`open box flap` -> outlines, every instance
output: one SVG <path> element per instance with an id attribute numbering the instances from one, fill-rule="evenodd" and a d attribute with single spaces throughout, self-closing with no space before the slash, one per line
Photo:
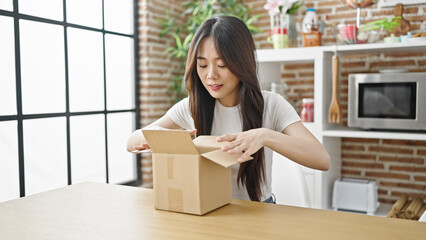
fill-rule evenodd
<path id="1" fill-rule="evenodd" d="M 199 136 L 193 140 L 194 144 L 198 147 L 202 147 L 215 148 L 219 149 L 220 148 L 223 146 L 224 146 L 230 142 L 217 142 L 216 140 L 218 136 L 213 136 L 201 135 L 203 136 Z"/>
<path id="2" fill-rule="evenodd" d="M 227 168 L 238 163 L 237 160 L 242 154 L 243 153 L 237 154 L 230 154 L 226 152 L 224 152 L 221 149 L 209 152 L 200 155 L 202 156 L 226 168 Z M 249 160 L 253 159 L 252 156 Z"/>
<path id="3" fill-rule="evenodd" d="M 149 146 L 153 153 L 183 154 L 198 154 L 194 144 L 190 135 L 188 131 L 182 130 L 142 130 L 144 136 L 147 141 Z"/>

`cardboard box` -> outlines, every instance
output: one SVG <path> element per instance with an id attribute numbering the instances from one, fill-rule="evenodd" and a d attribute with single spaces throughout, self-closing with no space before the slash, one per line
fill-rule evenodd
<path id="1" fill-rule="evenodd" d="M 199 136 L 193 140 L 187 131 L 179 130 L 142 130 L 143 133 L 153 153 L 153 178 L 154 198 L 155 208 L 164 210 L 201 215 L 220 207 L 230 202 L 232 197 L 231 172 L 230 166 L 237 164 L 237 160 L 242 154 L 229 154 L 221 150 L 221 147 L 227 144 L 227 142 L 216 143 L 216 136 Z"/>

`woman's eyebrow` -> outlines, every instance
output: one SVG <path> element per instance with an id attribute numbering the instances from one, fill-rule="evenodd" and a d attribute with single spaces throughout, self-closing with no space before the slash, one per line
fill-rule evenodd
<path id="1" fill-rule="evenodd" d="M 203 60 L 207 60 L 205 57 L 201 56 L 197 56 L 197 59 Z M 219 57 L 217 57 L 213 60 L 221 60 L 221 58 Z"/>

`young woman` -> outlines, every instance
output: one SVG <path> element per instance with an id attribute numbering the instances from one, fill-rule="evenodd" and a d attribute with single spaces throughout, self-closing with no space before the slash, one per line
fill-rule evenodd
<path id="1" fill-rule="evenodd" d="M 322 170 L 328 170 L 330 161 L 329 155 L 313 135 L 305 128 L 296 112 L 282 96 L 266 91 L 261 91 L 256 72 L 255 46 L 250 32 L 244 23 L 236 17 L 222 16 L 206 20 L 199 28 L 195 34 L 191 43 L 186 64 L 185 80 L 189 96 L 175 105 L 161 118 L 144 128 L 187 129 L 190 134 L 219 136 L 216 141 L 225 141 L 229 142 L 222 150 L 230 154 L 243 153 L 239 159 L 241 163 L 232 167 L 232 198 L 247 200 L 271 202 L 271 182 L 272 150 L 298 163 L 311 168 Z M 129 137 L 127 148 L 129 152 L 139 151 L 149 148 L 141 131 L 137 130 Z M 246 162 L 251 155 L 254 159 Z"/>

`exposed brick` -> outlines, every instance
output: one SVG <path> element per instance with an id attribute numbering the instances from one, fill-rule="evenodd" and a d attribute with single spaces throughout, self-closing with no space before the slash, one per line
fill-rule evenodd
<path id="1" fill-rule="evenodd" d="M 421 181 L 426 182 L 426 176 L 414 176 L 415 181 Z"/>
<path id="2" fill-rule="evenodd" d="M 308 89 L 295 89 L 294 93 L 295 92 L 298 93 L 313 93 L 314 91 L 314 89 L 312 88 Z"/>
<path id="3" fill-rule="evenodd" d="M 420 190 L 425 190 L 425 186 L 426 187 L 424 184 L 413 184 L 397 182 L 392 182 L 380 181 L 380 185 L 382 186 L 391 187 L 406 188 Z"/>
<path id="4" fill-rule="evenodd" d="M 426 72 L 426 68 L 421 68 L 419 67 L 415 69 L 409 69 L 409 72 Z"/>
<path id="5" fill-rule="evenodd" d="M 341 63 L 341 67 L 349 68 L 354 67 L 363 67 L 365 66 L 365 62 L 343 62 L 345 63 Z"/>
<path id="6" fill-rule="evenodd" d="M 387 198 L 379 198 L 379 202 L 382 203 L 388 204 L 392 204 L 396 201 L 394 200 L 392 200 Z"/>
<path id="7" fill-rule="evenodd" d="M 314 4 L 312 3 L 306 3 L 305 6 L 307 8 L 313 8 L 314 6 Z"/>
<path id="8" fill-rule="evenodd" d="M 285 64 L 284 67 L 285 70 L 293 70 L 309 68 L 313 69 L 314 68 L 314 64 L 310 64 L 311 63 L 307 64 Z"/>
<path id="9" fill-rule="evenodd" d="M 402 179 L 409 180 L 410 176 L 407 174 L 401 174 L 385 172 L 375 172 L 367 171 L 365 174 L 365 176 L 370 177 L 390 178 L 395 179 Z"/>
<path id="10" fill-rule="evenodd" d="M 370 151 L 378 152 L 391 153 L 411 154 L 413 153 L 413 150 L 404 148 L 400 148 L 384 147 L 375 146 L 371 146 L 367 149 Z"/>
<path id="11" fill-rule="evenodd" d="M 364 138 L 342 138 L 342 143 L 349 142 L 366 143 L 378 143 L 379 141 L 378 139 Z"/>
<path id="12" fill-rule="evenodd" d="M 388 162 L 393 162 L 410 163 L 423 164 L 424 162 L 425 161 L 421 158 L 409 157 L 398 157 L 384 156 L 380 156 L 379 159 L 379 161 Z"/>
<path id="13" fill-rule="evenodd" d="M 288 85 L 312 85 L 314 84 L 314 80 L 298 80 L 292 81 L 293 80 L 288 80 L 284 82 Z"/>
<path id="14" fill-rule="evenodd" d="M 404 16 L 404 18 L 408 21 L 413 21 L 411 22 L 418 21 L 425 21 L 426 19 L 426 15 L 422 14 L 424 15 L 412 16 Z"/>
<path id="15" fill-rule="evenodd" d="M 346 154 L 342 154 L 342 158 L 345 159 L 345 158 L 350 159 L 369 160 L 375 160 L 376 158 L 376 156 L 375 155 L 367 154 L 354 154 L 344 153 Z"/>
<path id="16" fill-rule="evenodd" d="M 346 20 L 348 19 L 356 17 L 356 13 L 352 13 L 352 12 L 350 13 L 346 13 L 331 15 L 330 13 L 329 18 L 329 20 L 345 20 L 345 24 L 352 24 L 356 21 L 353 20 L 349 21 Z M 360 15 L 365 15 L 365 13 L 363 13 Z"/>
<path id="17" fill-rule="evenodd" d="M 394 196 L 401 197 L 402 195 L 406 195 L 410 198 L 414 198 L 418 197 L 422 199 L 426 199 L 426 193 L 414 193 L 406 192 L 392 191 L 391 195 Z"/>
<path id="18" fill-rule="evenodd" d="M 422 156 L 426 156 L 426 150 L 424 150 L 418 149 L 417 152 L 417 154 Z"/>
<path id="19" fill-rule="evenodd" d="M 281 76 L 281 78 L 295 78 L 295 73 L 282 73 Z"/>
<path id="20" fill-rule="evenodd" d="M 406 16 L 407 14 L 414 13 L 418 13 L 419 8 L 415 6 L 413 7 L 409 7 L 405 6 L 403 11 L 403 15 Z"/>
<path id="21" fill-rule="evenodd" d="M 361 175 L 361 171 L 357 170 L 353 170 L 343 169 L 341 171 L 342 176 L 349 175 L 349 176 L 356 175 Z"/>
<path id="22" fill-rule="evenodd" d="M 342 70 L 341 72 L 341 76 L 344 77 L 348 77 L 349 74 L 356 74 L 369 72 L 367 71 L 361 70 L 363 71 L 357 70 L 352 70 L 348 69 L 349 71 Z"/>
<path id="23" fill-rule="evenodd" d="M 388 194 L 388 190 L 380 188 L 378 190 L 378 194 L 381 195 L 387 195 Z"/>
<path id="24" fill-rule="evenodd" d="M 373 168 L 380 169 L 384 169 L 384 165 L 380 163 L 373 163 L 357 162 L 353 162 L 343 161 L 342 166 L 345 167 L 350 167 L 365 168 L 369 168 L 369 169 Z"/>
<path id="25" fill-rule="evenodd" d="M 168 107 L 159 107 L 157 108 L 153 108 L 153 111 L 156 111 L 167 112 L 167 110 L 171 109 Z"/>
<path id="26" fill-rule="evenodd" d="M 328 14 L 332 12 L 332 9 L 330 8 L 324 8 L 326 9 L 322 8 L 324 9 L 316 9 L 316 13 L 319 15 Z"/>
<path id="27" fill-rule="evenodd" d="M 401 66 L 413 66 L 415 64 L 414 60 L 398 60 L 396 61 L 377 62 L 374 62 L 370 63 L 370 66 L 371 68 L 382 67 Z"/>
<path id="28" fill-rule="evenodd" d="M 140 74 L 165 74 L 167 71 L 168 70 L 152 69 L 144 69 L 140 71 Z"/>
<path id="29" fill-rule="evenodd" d="M 372 11 L 372 16 L 379 16 L 388 15 L 392 15 L 394 14 L 394 10 L 384 10 L 380 11 Z"/>
<path id="30" fill-rule="evenodd" d="M 314 72 L 300 72 L 299 75 L 299 77 L 312 77 L 313 79 L 314 75 Z M 312 84 L 314 82 L 312 79 Z"/>
<path id="31" fill-rule="evenodd" d="M 422 146 L 426 147 L 426 141 L 422 141 L 408 140 L 394 140 L 384 139 L 383 142 L 385 144 L 401 145 L 416 146 Z"/>
<path id="32" fill-rule="evenodd" d="M 335 0 L 336 1 L 317 1 L 318 7 L 328 6 L 337 5 L 343 4 L 339 1 Z"/>
<path id="33" fill-rule="evenodd" d="M 399 58 L 404 57 L 419 57 L 426 56 L 426 52 L 405 52 L 403 53 L 385 53 L 384 56 L 385 57 Z"/>
<path id="34" fill-rule="evenodd" d="M 344 145 L 342 147 L 343 150 L 358 151 L 364 151 L 365 147 L 364 149 L 364 146 L 356 146 L 352 145 L 348 146 Z"/>
<path id="35" fill-rule="evenodd" d="M 417 172 L 422 172 L 426 173 L 426 167 L 422 167 L 406 166 L 393 166 L 393 165 L 389 167 L 389 170 L 394 171 L 400 171 Z"/>

